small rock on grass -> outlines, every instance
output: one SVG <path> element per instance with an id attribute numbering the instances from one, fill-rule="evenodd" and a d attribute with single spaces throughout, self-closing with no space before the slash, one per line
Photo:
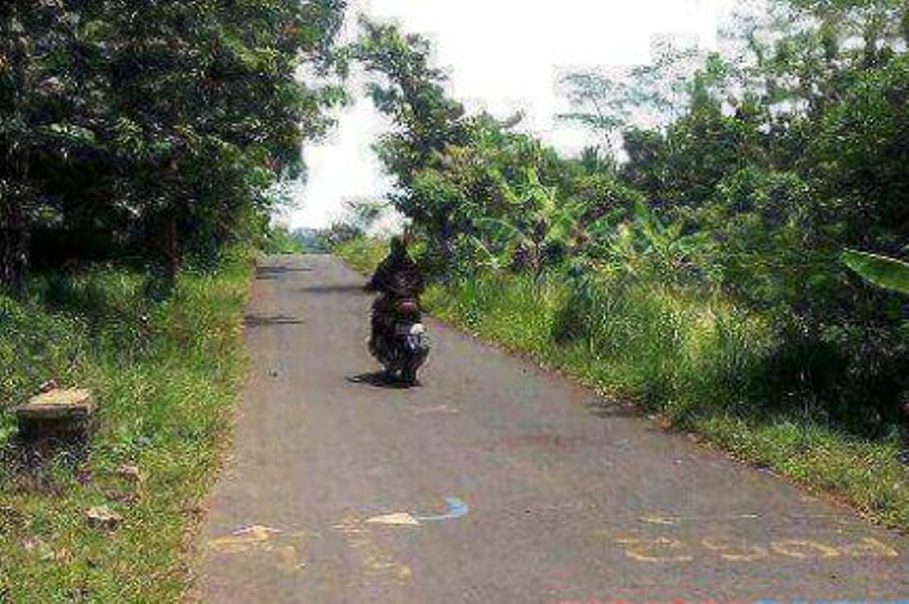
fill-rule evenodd
<path id="1" fill-rule="evenodd" d="M 31 552 L 36 550 L 44 546 L 44 543 L 39 537 L 29 536 L 22 540 L 22 544 L 26 551 Z"/>
<path id="2" fill-rule="evenodd" d="M 86 517 L 90 525 L 95 528 L 116 529 L 122 522 L 122 516 L 111 510 L 106 506 L 102 505 L 91 508 L 86 512 Z"/>
<path id="3" fill-rule="evenodd" d="M 58 389 L 58 385 L 55 379 L 51 379 L 44 382 L 39 386 L 38 391 L 40 393 L 48 393 L 54 390 Z"/>
<path id="4" fill-rule="evenodd" d="M 137 483 L 142 481 L 142 475 L 139 467 L 135 465 L 125 464 L 116 469 L 116 475 L 129 481 Z"/>
<path id="5" fill-rule="evenodd" d="M 51 561 L 64 563 L 68 563 L 72 557 L 70 552 L 65 548 L 61 548 L 56 550 L 39 537 L 33 536 L 29 536 L 22 540 L 22 545 L 27 552 L 37 555 L 43 561 Z"/>
<path id="6" fill-rule="evenodd" d="M 108 501 L 131 505 L 137 503 L 141 498 L 139 493 L 124 492 L 113 490 L 109 490 L 105 492 L 105 497 Z"/>
<path id="7" fill-rule="evenodd" d="M 80 467 L 77 471 L 76 475 L 76 479 L 78 483 L 82 485 L 86 485 L 90 484 L 93 480 L 94 476 L 92 470 L 86 467 Z"/>

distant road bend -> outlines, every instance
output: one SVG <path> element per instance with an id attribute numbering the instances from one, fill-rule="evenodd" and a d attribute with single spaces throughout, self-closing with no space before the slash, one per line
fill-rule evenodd
<path id="1" fill-rule="evenodd" d="M 370 298 L 360 290 L 364 278 L 327 256 L 270 257 L 259 266 L 247 319 L 246 341 L 252 358 L 250 379 L 243 398 L 233 453 L 212 496 L 205 534 L 205 558 L 197 584 L 200 597 L 211 603 L 528 603 L 768 600 L 893 600 L 909 597 L 909 539 L 868 525 L 851 512 L 808 496 L 780 479 L 741 465 L 677 435 L 667 434 L 631 410 L 430 320 L 428 324 L 435 350 L 418 389 L 387 388 L 370 378 L 376 366 L 365 350 Z"/>

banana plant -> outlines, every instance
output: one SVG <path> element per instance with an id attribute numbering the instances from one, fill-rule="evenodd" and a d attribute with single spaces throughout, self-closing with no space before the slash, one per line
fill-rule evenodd
<path id="1" fill-rule="evenodd" d="M 643 239 L 645 253 L 654 256 L 661 265 L 671 270 L 676 270 L 689 261 L 692 254 L 701 246 L 709 242 L 709 236 L 702 232 L 688 235 L 683 234 L 685 224 L 681 221 L 673 222 L 667 226 L 640 201 L 635 204 L 635 223 Z"/>
<path id="2" fill-rule="evenodd" d="M 540 182 L 536 169 L 532 167 L 526 171 L 524 182 L 517 186 L 503 180 L 501 186 L 504 200 L 509 210 L 507 214 L 515 219 L 484 217 L 475 220 L 475 225 L 492 240 L 499 243 L 500 255 L 493 254 L 481 241 L 474 242 L 487 251 L 488 257 L 500 266 L 508 264 L 522 268 L 528 268 L 538 273 L 543 269 L 546 251 L 555 247 L 567 249 L 570 245 L 584 209 L 582 203 L 572 200 L 559 200 L 555 187 L 547 187 Z"/>
<path id="3" fill-rule="evenodd" d="M 655 269 L 671 274 L 691 263 L 691 257 L 700 249 L 709 244 L 709 236 L 702 232 L 688 235 L 684 234 L 684 224 L 680 221 L 666 225 L 654 215 L 644 203 L 636 202 L 632 218 L 615 225 L 615 216 L 605 217 L 588 226 L 588 233 L 597 243 L 596 254 L 606 258 L 612 272 L 634 276 L 639 276 L 641 272 Z"/>
<path id="4" fill-rule="evenodd" d="M 909 263 L 890 257 L 855 250 L 847 249 L 841 256 L 841 261 L 848 267 L 864 279 L 877 287 L 909 295 Z"/>
<path id="5" fill-rule="evenodd" d="M 504 270 L 508 266 L 510 259 L 510 253 L 507 249 L 498 253 L 492 249 L 481 238 L 474 235 L 468 235 L 466 238 L 466 244 L 471 251 L 474 259 L 474 263 L 478 268 L 496 271 Z"/>

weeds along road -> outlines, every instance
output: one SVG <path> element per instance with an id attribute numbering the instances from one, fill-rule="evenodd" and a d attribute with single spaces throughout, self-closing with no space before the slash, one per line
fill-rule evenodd
<path id="1" fill-rule="evenodd" d="M 369 379 L 376 366 L 365 350 L 371 297 L 359 290 L 364 279 L 329 256 L 273 257 L 259 266 L 246 324 L 252 371 L 240 410 L 234 449 L 211 499 L 204 535 L 204 559 L 197 582 L 198 594 L 207 602 L 380 603 L 536 603 L 695 600 L 882 600 L 909 596 L 909 539 L 872 527 L 847 510 L 813 498 L 777 478 L 740 465 L 679 435 L 668 434 L 635 412 L 434 322 L 427 322 L 434 348 L 418 389 L 385 388 Z"/>

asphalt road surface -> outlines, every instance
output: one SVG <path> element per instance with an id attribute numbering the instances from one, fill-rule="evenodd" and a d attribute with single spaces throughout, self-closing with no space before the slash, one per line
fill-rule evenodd
<path id="1" fill-rule="evenodd" d="M 563 603 L 732 600 L 892 600 L 909 597 L 909 539 L 869 525 L 847 509 L 811 497 L 781 479 L 737 463 L 680 435 L 667 433 L 635 411 L 431 320 L 427 324 L 434 348 L 420 387 L 400 390 L 372 379 L 377 367 L 365 349 L 371 297 L 359 290 L 364 278 L 327 256 L 271 257 L 259 266 L 246 322 L 252 373 L 241 404 L 233 452 L 209 501 L 204 560 L 197 579 L 198 596 L 211 603 Z"/>

